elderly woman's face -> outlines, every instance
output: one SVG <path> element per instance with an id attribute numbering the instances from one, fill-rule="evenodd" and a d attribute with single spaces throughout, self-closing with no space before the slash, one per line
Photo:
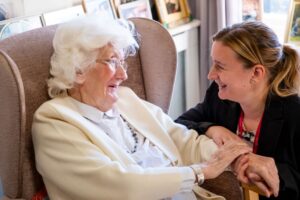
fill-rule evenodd
<path id="1" fill-rule="evenodd" d="M 119 52 L 111 45 L 108 45 L 100 49 L 96 62 L 83 74 L 84 80 L 79 89 L 81 97 L 81 101 L 92 106 L 96 107 L 101 111 L 105 112 L 112 108 L 114 103 L 118 100 L 117 90 L 119 86 L 123 81 L 127 79 L 126 69 L 123 64 L 124 60 L 123 55 Z"/>

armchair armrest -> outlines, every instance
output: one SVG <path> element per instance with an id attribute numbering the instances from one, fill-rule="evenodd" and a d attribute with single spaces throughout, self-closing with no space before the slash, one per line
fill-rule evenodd
<path id="1" fill-rule="evenodd" d="M 226 198 L 226 200 L 241 200 L 243 199 L 242 192 L 239 181 L 236 178 L 234 174 L 230 171 L 226 171 L 221 174 L 221 175 L 214 179 L 207 180 L 200 186 L 214 193 L 222 196 Z"/>

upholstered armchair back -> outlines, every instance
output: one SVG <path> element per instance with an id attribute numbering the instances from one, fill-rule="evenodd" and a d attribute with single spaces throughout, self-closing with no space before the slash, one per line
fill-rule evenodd
<path id="1" fill-rule="evenodd" d="M 0 176 L 4 190 L 5 198 L 16 199 L 14 198 L 30 199 L 43 185 L 42 180 L 35 168 L 33 148 L 31 137 L 31 126 L 33 114 L 38 107 L 45 101 L 49 99 L 47 94 L 46 81 L 49 75 L 50 58 L 53 51 L 52 46 L 52 40 L 57 26 L 51 26 L 34 30 L 10 37 L 0 42 Z M 132 20 L 141 36 L 140 50 L 136 56 L 128 59 L 129 69 L 128 73 L 129 79 L 123 84 L 130 87 L 141 97 L 159 106 L 167 113 L 172 91 L 176 68 L 176 50 L 172 39 L 168 32 L 158 23 L 152 20 L 136 18 Z"/>

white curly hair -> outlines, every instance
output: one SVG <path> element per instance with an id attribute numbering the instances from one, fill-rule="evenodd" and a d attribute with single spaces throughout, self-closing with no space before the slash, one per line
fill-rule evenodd
<path id="1" fill-rule="evenodd" d="M 117 49 L 123 52 L 126 56 L 135 54 L 138 47 L 138 44 L 134 37 L 135 30 L 133 24 L 128 21 L 110 19 L 97 16 L 87 16 L 59 25 L 54 35 L 53 44 L 54 52 L 51 58 L 51 67 L 50 72 L 51 76 L 48 80 L 48 93 L 51 98 L 67 95 L 67 90 L 73 88 L 75 81 L 77 72 L 83 72 L 95 61 L 100 49 L 108 44 L 112 44 Z"/>

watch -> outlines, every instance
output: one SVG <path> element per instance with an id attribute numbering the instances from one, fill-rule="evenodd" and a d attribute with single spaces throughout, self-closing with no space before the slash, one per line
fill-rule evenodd
<path id="1" fill-rule="evenodd" d="M 204 173 L 203 173 L 201 165 L 197 164 L 189 166 L 191 167 L 195 174 L 196 180 L 197 183 L 198 181 L 198 185 L 202 185 L 204 183 L 205 179 Z"/>

